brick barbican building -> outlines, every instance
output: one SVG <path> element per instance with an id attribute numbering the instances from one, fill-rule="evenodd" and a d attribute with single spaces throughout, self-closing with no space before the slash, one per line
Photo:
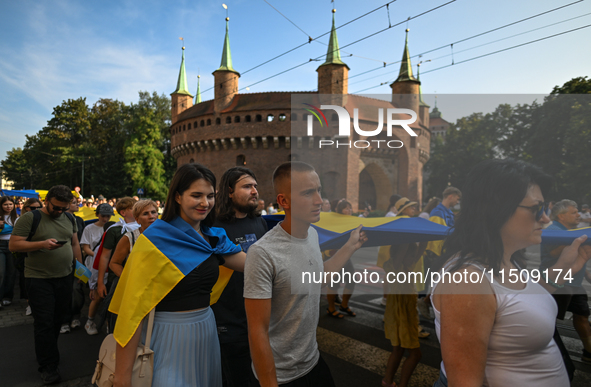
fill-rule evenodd
<path id="1" fill-rule="evenodd" d="M 356 210 L 367 202 L 375 209 L 386 210 L 392 193 L 397 193 L 420 202 L 422 198 L 423 166 L 429 158 L 430 149 L 429 106 L 422 101 L 419 80 L 413 76 L 408 47 L 408 31 L 398 78 L 391 85 L 393 98 L 389 101 L 348 94 L 348 67 L 341 59 L 335 27 L 333 9 L 333 21 L 326 61 L 318 67 L 318 92 L 270 92 L 238 94 L 238 85 L 240 73 L 233 69 L 227 19 L 221 66 L 213 72 L 215 89 L 213 100 L 201 101 L 199 82 L 195 102 L 187 87 L 184 56 L 184 48 L 176 90 L 172 93 L 171 148 L 179 166 L 191 162 L 198 162 L 210 168 L 218 178 L 229 168 L 236 165 L 244 165 L 253 170 L 258 178 L 260 198 L 275 202 L 271 179 L 273 170 L 280 164 L 290 160 L 303 160 L 315 166 L 323 186 L 323 197 L 330 199 L 346 198 Z M 332 103 L 343 105 L 353 119 L 355 107 L 359 112 L 358 120 L 360 129 L 367 131 L 375 130 L 378 125 L 377 109 L 408 108 L 418 113 L 417 121 L 409 125 L 418 136 L 412 138 L 404 129 L 395 126 L 390 137 L 386 137 L 386 130 L 370 138 L 360 136 L 354 131 L 352 121 L 350 138 L 337 136 L 338 115 L 331 110 L 324 110 L 329 126 L 321 128 L 318 121 L 313 124 L 313 136 L 306 136 L 307 112 L 302 108 L 292 108 L 292 94 L 296 98 L 303 98 L 318 106 L 329 98 Z M 319 141 L 332 139 L 339 142 L 362 140 L 400 140 L 405 145 L 396 150 L 383 145 L 378 149 L 375 144 L 365 149 L 342 147 L 319 147 Z"/>

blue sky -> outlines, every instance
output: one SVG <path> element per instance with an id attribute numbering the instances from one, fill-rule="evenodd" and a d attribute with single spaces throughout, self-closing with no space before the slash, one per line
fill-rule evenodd
<path id="1" fill-rule="evenodd" d="M 226 11 L 221 7 L 224 1 L 229 6 L 231 46 L 234 68 L 242 74 L 239 87 L 243 88 L 274 74 L 326 53 L 328 35 L 253 71 L 245 71 L 308 40 L 306 35 L 316 37 L 330 30 L 332 6 L 337 7 L 337 27 L 384 4 L 388 0 L 338 0 L 333 4 L 328 0 L 267 0 L 307 33 L 300 31 L 262 0 L 182 1 L 52 1 L 2 1 L 0 7 L 0 159 L 4 158 L 7 150 L 25 145 L 25 134 L 36 134 L 51 117 L 52 108 L 64 100 L 86 97 L 89 106 L 100 98 L 113 98 L 129 103 L 136 101 L 139 90 L 169 94 L 175 89 L 181 54 L 181 37 L 185 38 L 187 74 L 192 94 L 196 91 L 197 74 L 201 73 L 202 91 L 213 86 L 212 72 L 219 66 L 224 36 Z M 479 33 L 576 1 L 572 0 L 500 0 L 496 1 L 458 0 L 450 4 L 408 22 L 410 53 L 414 55 L 442 46 L 448 47 L 424 55 L 421 77 L 423 92 L 427 94 L 544 94 L 574 77 L 590 75 L 591 51 L 586 48 L 591 36 L 591 27 L 497 54 L 428 73 L 426 72 L 451 63 L 450 44 Z M 591 1 L 585 0 L 551 13 L 454 45 L 454 62 L 458 62 L 505 48 L 591 24 Z M 378 67 L 383 62 L 400 61 L 407 27 L 405 23 L 344 49 L 342 53 L 343 59 L 350 67 L 350 76 Z M 313 61 L 287 73 L 241 91 L 247 92 L 315 90 L 317 82 L 316 68 L 321 62 Z M 383 8 L 338 30 L 339 44 L 343 46 L 388 26 L 388 12 Z M 395 24 L 443 4 L 449 0 L 398 0 L 389 6 L 391 23 Z M 394 65 L 350 79 L 349 91 L 353 93 L 395 79 L 399 65 Z M 385 85 L 364 92 L 388 94 L 391 88 Z M 212 90 L 202 94 L 204 100 L 213 98 Z"/>

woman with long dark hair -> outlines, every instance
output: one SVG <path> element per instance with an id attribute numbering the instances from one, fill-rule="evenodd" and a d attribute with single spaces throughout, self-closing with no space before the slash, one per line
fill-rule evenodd
<path id="1" fill-rule="evenodd" d="M 118 314 L 114 335 L 117 342 L 114 386 L 129 386 L 137 347 L 142 333 L 142 319 L 155 307 L 155 315 L 151 348 L 155 351 L 153 386 L 222 386 L 220 352 L 214 315 L 209 306 L 211 291 L 218 278 L 219 265 L 223 264 L 233 270 L 244 271 L 245 254 L 229 240 L 223 229 L 213 227 L 216 179 L 212 172 L 204 166 L 192 163 L 180 166 L 172 180 L 162 218 L 156 221 L 138 238 L 123 270 L 109 310 Z"/>
<path id="2" fill-rule="evenodd" d="M 14 288 L 16 276 L 16 270 L 14 264 L 13 257 L 8 247 L 9 242 L 13 227 L 17 219 L 17 214 L 15 204 L 12 198 L 4 195 L 0 200 L 0 210 L 2 214 L 0 218 L 0 226 L 2 226 L 0 233 L 0 308 L 11 304 L 14 294 Z"/>
<path id="3" fill-rule="evenodd" d="M 538 168 L 525 162 L 508 159 L 485 161 L 477 165 L 469 174 L 462 190 L 462 216 L 458 218 L 452 233 L 444 243 L 443 270 L 456 275 L 456 280 L 441 282 L 433 288 L 433 302 L 436 330 L 441 346 L 443 362 L 437 386 L 466 386 L 569 386 L 569 381 L 559 348 L 553 339 L 557 307 L 550 293 L 564 285 L 567 270 L 578 271 L 591 256 L 591 246 L 581 246 L 587 237 L 577 238 L 570 246 L 564 249 L 556 264 L 550 269 L 548 277 L 527 275 L 522 249 L 540 243 L 543 226 L 550 221 L 545 212 L 544 198 L 550 187 L 550 178 Z M 562 269 L 560 275 L 552 269 Z"/>

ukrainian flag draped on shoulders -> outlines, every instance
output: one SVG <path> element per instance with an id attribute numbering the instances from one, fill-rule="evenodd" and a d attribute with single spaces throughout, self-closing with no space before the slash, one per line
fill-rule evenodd
<path id="1" fill-rule="evenodd" d="M 156 220 L 137 240 L 127 261 L 108 310 L 118 315 L 117 323 L 115 327 L 114 336 L 116 340 L 121 346 L 125 346 L 134 334 L 143 318 L 188 274 L 213 254 L 224 255 L 230 255 L 240 252 L 241 248 L 230 241 L 223 229 L 214 227 L 208 228 L 203 226 L 202 233 L 210 238 L 218 238 L 217 244 L 214 248 L 186 222 L 182 218 L 178 217 L 170 222 Z"/>

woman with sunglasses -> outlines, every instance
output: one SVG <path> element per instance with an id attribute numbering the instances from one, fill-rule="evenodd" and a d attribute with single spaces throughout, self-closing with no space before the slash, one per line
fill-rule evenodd
<path id="1" fill-rule="evenodd" d="M 21 216 L 28 212 L 41 209 L 43 206 L 42 202 L 36 198 L 28 198 L 23 204 Z M 24 270 L 19 270 L 19 279 L 20 299 L 24 299 L 28 301 L 28 297 L 26 288 L 25 283 Z M 24 269 L 24 260 L 26 256 L 26 253 L 17 253 L 21 256 L 18 259 L 22 260 L 22 266 Z M 32 313 L 31 308 L 28 304 L 25 314 L 30 316 Z M 21 218 L 19 216 L 15 223 Z"/>
<path id="2" fill-rule="evenodd" d="M 14 266 L 13 256 L 9 250 L 8 246 L 13 227 L 17 218 L 16 208 L 13 199 L 7 196 L 3 196 L 0 200 L 0 209 L 2 216 L 0 219 L 0 226 L 2 227 L 0 231 L 0 308 L 11 304 L 14 293 L 14 286 L 16 278 L 16 270 Z"/>
<path id="3" fill-rule="evenodd" d="M 550 294 L 566 283 L 565 273 L 570 269 L 573 273 L 580 269 L 591 256 L 591 245 L 580 246 L 586 240 L 585 236 L 578 238 L 564 250 L 546 278 L 525 275 L 527 267 L 522 252 L 526 247 L 540 243 L 543 226 L 550 221 L 545 213 L 544 197 L 550 186 L 550 178 L 538 168 L 525 162 L 508 159 L 483 161 L 469 173 L 463 190 L 462 214 L 444 245 L 443 270 L 455 276 L 434 286 L 432 295 L 436 330 L 441 345 L 442 359 L 440 377 L 435 386 L 540 386 L 569 386 L 569 380 L 560 350 L 553 338 L 558 307 Z M 560 275 L 552 269 L 562 269 Z M 511 277 L 509 273 L 521 273 Z"/>

